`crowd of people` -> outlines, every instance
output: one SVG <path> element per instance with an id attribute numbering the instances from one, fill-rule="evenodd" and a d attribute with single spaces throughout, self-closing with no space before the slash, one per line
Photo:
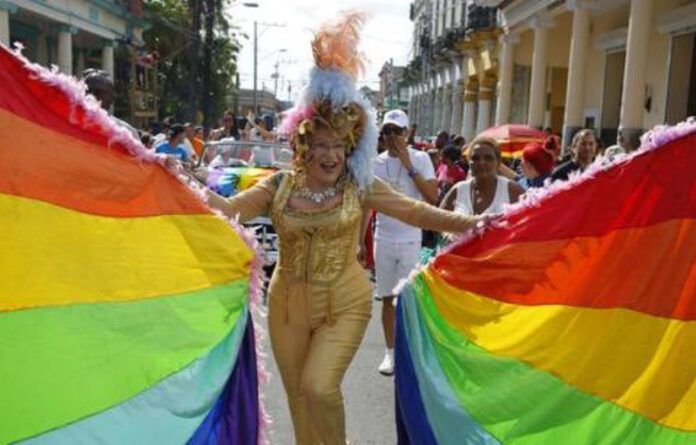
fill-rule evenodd
<path id="1" fill-rule="evenodd" d="M 196 164 L 201 156 L 205 157 L 204 161 L 205 165 L 211 164 L 220 153 L 214 152 L 205 152 L 204 148 L 206 143 L 216 141 L 275 142 L 278 136 L 274 128 L 274 117 L 268 114 L 261 117 L 256 117 L 251 113 L 244 117 L 237 117 L 232 111 L 226 110 L 215 128 L 208 128 L 190 123 L 179 123 L 172 117 L 166 117 L 160 122 L 151 122 L 143 130 L 138 130 L 128 123 L 113 116 L 111 117 L 128 130 L 147 148 L 174 158 L 183 163 L 190 165 Z M 83 75 L 83 79 L 90 94 L 100 101 L 102 107 L 109 112 L 115 100 L 115 91 L 113 82 L 107 73 L 101 70 L 89 69 Z"/>
<path id="2" fill-rule="evenodd" d="M 409 125 L 408 117 L 402 110 L 392 110 L 385 114 L 378 143 L 379 154 L 374 174 L 402 194 L 449 211 L 468 216 L 501 214 L 506 206 L 517 202 L 528 189 L 547 187 L 555 181 L 568 179 L 572 172 L 583 172 L 600 154 L 600 143 L 592 129 L 582 129 L 575 134 L 569 147 L 562 149 L 560 138 L 547 128 L 545 140 L 529 143 L 524 146 L 519 157 L 504 157 L 496 140 L 485 137 L 478 137 L 468 143 L 462 136 L 439 132 L 432 144 L 416 139 L 416 125 Z M 379 213 L 373 216 L 376 228 L 374 239 L 374 268 L 376 283 L 376 299 L 382 302 L 382 321 L 386 346 L 384 358 L 378 368 L 380 373 L 391 376 L 394 372 L 394 288 L 420 262 L 427 261 L 437 250 L 448 242 L 448 236 L 418 229 Z M 616 150 L 605 155 L 613 156 L 626 151 Z"/>
<path id="3" fill-rule="evenodd" d="M 363 337 L 371 313 L 370 294 L 380 301 L 386 350 L 378 372 L 393 376 L 396 287 L 418 265 L 429 258 L 455 235 L 502 213 L 507 205 L 515 203 L 530 189 L 541 188 L 589 168 L 601 150 L 596 135 L 590 128 L 577 131 L 569 147 L 561 147 L 560 138 L 548 129 L 546 138 L 523 146 L 520 157 L 504 157 L 496 140 L 482 136 L 469 141 L 441 130 L 431 144 L 418 139 L 406 113 L 399 109 L 387 111 L 378 125 L 372 122 L 372 113 L 351 82 L 359 67 L 354 39 L 343 41 L 341 27 L 322 29 L 312 44 L 317 68 L 311 73 L 309 95 L 291 111 L 288 141 L 292 151 L 292 168 L 279 171 L 253 187 L 226 199 L 207 189 L 209 205 L 243 222 L 264 214 L 269 215 L 279 236 L 281 254 L 268 290 L 271 343 L 288 398 L 297 443 L 346 443 L 341 380 Z M 193 181 L 197 174 L 190 168 L 200 157 L 221 155 L 204 150 L 209 141 L 273 142 L 278 139 L 271 117 L 239 119 L 228 111 L 214 130 L 165 118 L 160 127 L 153 125 L 140 132 L 123 123 L 140 138 L 145 146 L 183 165 Z M 107 110 L 113 102 L 113 84 L 98 71 L 84 78 L 89 90 Z M 606 151 L 611 157 L 628 150 L 622 145 Z M 374 287 L 367 279 L 363 268 L 374 269 Z M 206 159 L 205 165 L 227 165 L 226 160 Z M 345 22 L 354 27 L 360 17 L 348 15 Z M 374 148 L 379 152 L 372 166 Z M 341 91 L 335 97 L 325 91 Z"/>
<path id="4" fill-rule="evenodd" d="M 431 143 L 418 138 L 416 124 L 410 124 L 407 114 L 400 110 L 391 110 L 384 114 L 377 143 L 378 155 L 373 173 L 397 192 L 424 203 L 467 216 L 500 214 L 506 205 L 516 203 L 528 189 L 545 187 L 557 180 L 566 180 L 572 172 L 585 170 L 602 151 L 600 143 L 592 129 L 582 129 L 576 133 L 569 147 L 562 148 L 560 138 L 549 128 L 545 129 L 546 139 L 526 144 L 518 158 L 503 156 L 496 140 L 482 136 L 467 142 L 463 136 L 440 131 Z M 425 261 L 447 242 L 447 235 L 421 229 L 378 212 L 372 212 L 365 221 L 361 255 L 364 266 L 372 270 L 375 282 L 374 296 L 382 305 L 382 322 L 386 348 L 384 358 L 377 369 L 386 376 L 394 374 L 394 342 L 395 288 L 416 265 Z M 217 128 L 209 129 L 189 123 L 177 123 L 171 118 L 164 119 L 160 125 L 151 124 L 144 130 L 139 132 L 126 123 L 121 122 L 137 135 L 146 147 L 171 157 L 190 167 L 196 164 L 201 156 L 205 157 L 203 164 L 212 168 L 229 165 L 228 153 L 204 150 L 206 143 L 213 141 L 274 142 L 279 140 L 272 116 L 239 118 L 226 110 Z M 84 76 L 88 89 L 108 109 L 114 101 L 113 85 L 104 73 L 95 71 Z M 621 144 L 606 149 L 606 156 L 615 156 L 630 149 Z"/>
<path id="5" fill-rule="evenodd" d="M 384 114 L 377 143 L 378 155 L 373 173 L 397 192 L 424 203 L 467 216 L 494 215 L 503 212 L 504 206 L 517 202 L 527 189 L 546 187 L 554 181 L 567 179 L 572 172 L 585 170 L 601 152 L 600 143 L 592 129 L 582 129 L 576 133 L 569 147 L 562 148 L 560 138 L 547 127 L 545 140 L 526 144 L 517 158 L 503 156 L 496 140 L 482 137 L 467 142 L 463 136 L 440 131 L 431 143 L 418 138 L 416 124 L 410 124 L 407 114 L 400 110 L 391 110 Z M 382 322 L 386 348 L 384 358 L 377 369 L 386 376 L 394 374 L 394 342 L 395 288 L 416 265 L 425 261 L 447 242 L 447 235 L 421 229 L 378 212 L 373 212 L 366 217 L 360 255 L 364 266 L 372 270 L 375 282 L 374 296 L 382 305 Z M 126 123 L 120 121 L 137 135 L 146 147 L 171 157 L 190 167 L 196 164 L 201 156 L 205 157 L 203 164 L 212 168 L 229 165 L 228 153 L 204 150 L 206 143 L 213 141 L 274 142 L 280 137 L 274 129 L 272 116 L 239 118 L 226 110 L 217 128 L 209 129 L 189 123 L 177 123 L 171 118 L 164 119 L 160 125 L 151 124 L 144 130 L 139 132 Z M 113 102 L 113 85 L 103 72 L 90 72 L 85 77 L 88 89 L 108 109 Z M 606 149 L 606 155 L 613 156 L 628 151 L 622 144 Z"/>

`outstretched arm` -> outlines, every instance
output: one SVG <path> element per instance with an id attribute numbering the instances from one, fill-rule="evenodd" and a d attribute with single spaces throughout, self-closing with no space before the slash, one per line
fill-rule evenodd
<path id="1" fill-rule="evenodd" d="M 395 191 L 382 180 L 376 178 L 365 200 L 366 206 L 372 209 L 402 221 L 410 225 L 425 229 L 446 232 L 462 232 L 474 227 L 481 217 L 469 217 L 437 208 L 423 202 L 412 199 Z"/>
<path id="2" fill-rule="evenodd" d="M 207 187 L 204 188 L 207 200 L 209 206 L 220 211 L 229 218 L 234 218 L 239 217 L 239 222 L 245 222 L 267 213 L 270 208 L 275 193 L 282 177 L 282 173 L 278 172 L 273 175 L 263 180 L 254 186 L 230 198 L 223 197 L 214 192 Z M 205 185 L 206 181 L 207 171 L 200 170 L 192 174 L 201 182 Z"/>
<path id="3" fill-rule="evenodd" d="M 245 222 L 267 213 L 270 209 L 274 195 L 277 189 L 282 173 L 278 172 L 256 184 L 256 185 L 229 198 L 225 198 L 206 188 L 206 192 L 209 205 L 221 211 L 228 217 L 238 217 L 240 222 Z"/>

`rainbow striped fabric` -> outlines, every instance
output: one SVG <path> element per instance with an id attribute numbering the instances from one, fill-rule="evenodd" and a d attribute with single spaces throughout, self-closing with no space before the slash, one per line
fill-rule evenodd
<path id="1" fill-rule="evenodd" d="M 255 289 L 254 253 L 227 222 L 211 213 L 198 197 L 161 166 L 125 128 L 117 125 L 74 79 L 35 66 L 0 45 L 0 296 L 0 443 L 34 444 L 255 444 L 259 442 L 262 425 L 254 334 L 250 311 L 250 292 Z"/>
<path id="2" fill-rule="evenodd" d="M 397 312 L 396 378 L 397 396 L 397 420 L 400 444 L 512 444 L 516 445 L 599 444 L 696 444 L 696 121 L 652 131 L 638 154 L 605 166 L 599 165 L 506 213 L 501 224 L 451 247 L 416 275 L 403 290 Z"/>
<path id="3" fill-rule="evenodd" d="M 206 183 L 209 188 L 222 196 L 229 197 L 254 186 L 259 181 L 273 174 L 276 170 L 268 168 L 248 167 L 228 167 L 211 170 L 207 178 Z"/>

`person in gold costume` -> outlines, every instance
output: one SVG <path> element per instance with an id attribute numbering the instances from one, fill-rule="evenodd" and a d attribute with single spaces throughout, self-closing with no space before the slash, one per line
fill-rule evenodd
<path id="1" fill-rule="evenodd" d="M 228 200 L 208 191 L 210 204 L 230 217 L 237 217 L 243 222 L 268 213 L 279 237 L 279 259 L 269 286 L 269 329 L 272 348 L 286 392 L 298 445 L 344 445 L 346 441 L 343 399 L 340 387 L 343 377 L 361 342 L 371 314 L 371 282 L 358 261 L 358 252 L 365 216 L 374 210 L 426 229 L 450 232 L 461 232 L 473 227 L 479 219 L 444 211 L 401 195 L 372 175 L 372 162 L 376 154 L 378 133 L 369 104 L 355 89 L 355 79 L 360 71 L 361 61 L 357 54 L 358 30 L 364 19 L 360 13 L 349 13 L 336 25 L 323 25 L 312 44 L 316 66 L 312 71 L 309 85 L 300 101 L 285 120 L 284 128 L 288 132 L 294 153 L 293 170 L 279 172 Z"/>

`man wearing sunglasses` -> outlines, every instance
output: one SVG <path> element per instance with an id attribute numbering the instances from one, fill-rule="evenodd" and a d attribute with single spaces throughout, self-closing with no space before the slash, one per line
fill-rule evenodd
<path id="1" fill-rule="evenodd" d="M 394 360 L 393 356 L 395 311 L 394 302 L 394 289 L 401 280 L 407 277 L 410 272 L 419 262 L 422 234 L 420 229 L 378 213 L 377 217 L 375 239 L 376 298 L 382 301 L 382 321 L 386 344 L 385 356 L 378 369 L 382 375 L 394 375 Z M 390 110 L 385 114 L 381 129 L 382 142 L 387 149 L 378 156 L 375 165 L 375 175 L 386 182 L 397 191 L 413 198 L 433 204 L 437 204 L 438 190 L 433 166 L 427 154 L 409 147 L 407 141 L 408 117 L 402 110 Z"/>

